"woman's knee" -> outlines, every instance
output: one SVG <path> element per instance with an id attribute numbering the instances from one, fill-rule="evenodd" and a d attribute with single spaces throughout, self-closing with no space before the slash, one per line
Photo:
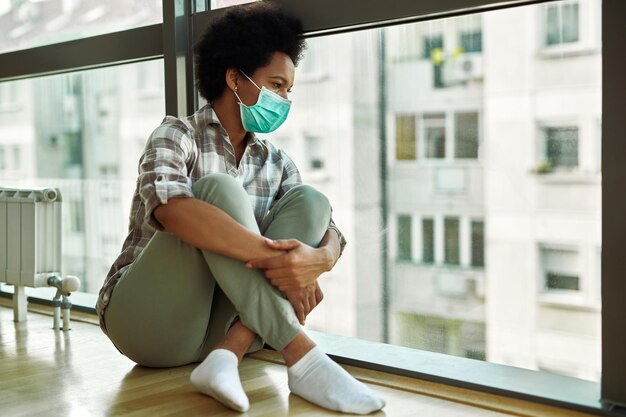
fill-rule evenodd
<path id="1" fill-rule="evenodd" d="M 211 173 L 197 180 L 192 186 L 192 190 L 196 198 L 200 198 L 211 193 L 211 192 L 225 190 L 223 191 L 228 191 L 231 189 L 242 188 L 240 183 L 234 178 L 227 174 L 221 173 Z"/>
<path id="2" fill-rule="evenodd" d="M 301 184 L 289 190 L 289 191 L 285 196 L 293 197 L 297 199 L 302 199 L 304 206 L 308 208 L 312 213 L 318 215 L 326 213 L 330 216 L 331 208 L 330 202 L 326 196 L 315 188 L 309 185 Z"/>
<path id="3" fill-rule="evenodd" d="M 236 179 L 227 174 L 219 173 L 213 173 L 205 176 L 196 181 L 192 187 L 192 191 L 195 197 L 199 199 L 215 205 L 223 209 L 227 210 L 229 204 L 234 204 L 238 207 L 242 201 L 248 201 L 247 193 L 240 182 Z"/>

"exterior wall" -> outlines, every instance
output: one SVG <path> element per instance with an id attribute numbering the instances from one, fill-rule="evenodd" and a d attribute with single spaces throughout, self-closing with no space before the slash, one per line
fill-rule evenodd
<path id="1" fill-rule="evenodd" d="M 600 132 L 598 125 L 601 115 L 600 50 L 594 32 L 589 15 L 598 12 L 590 2 L 582 2 L 581 45 L 555 51 L 541 46 L 541 19 L 535 8 L 494 12 L 485 16 L 484 29 L 485 49 L 498 60 L 485 60 L 485 129 L 486 133 L 485 192 L 489 220 L 486 239 L 487 289 L 487 360 L 534 369 L 544 369 L 597 380 L 600 373 L 600 302 L 599 298 L 601 227 L 599 156 Z M 550 126 L 579 126 L 578 168 L 543 174 L 532 172 L 542 158 L 541 127 Z M 581 291 L 572 295 L 547 290 L 544 286 L 540 249 L 543 245 L 558 245 L 578 250 Z M 520 34 L 505 44 L 500 40 L 511 31 Z"/>

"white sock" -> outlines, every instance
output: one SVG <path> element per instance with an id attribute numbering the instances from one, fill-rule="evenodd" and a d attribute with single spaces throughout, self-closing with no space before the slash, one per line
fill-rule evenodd
<path id="1" fill-rule="evenodd" d="M 193 370 L 190 377 L 191 383 L 201 392 L 217 400 L 227 407 L 237 411 L 244 412 L 249 409 L 249 401 L 244 391 L 240 380 L 238 368 L 238 357 L 232 352 L 225 349 L 216 349 L 210 353 L 200 365 Z"/>
<path id="2" fill-rule="evenodd" d="M 321 351 L 318 347 L 315 347 L 288 369 L 288 384 L 291 392 L 305 399 L 322 407 L 347 413 L 366 414 L 382 409 L 385 405 L 384 400 L 364 384 L 358 381 Z"/>

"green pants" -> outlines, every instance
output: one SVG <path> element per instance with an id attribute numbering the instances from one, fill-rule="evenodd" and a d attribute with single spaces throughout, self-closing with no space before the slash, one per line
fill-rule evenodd
<path id="1" fill-rule="evenodd" d="M 264 340 L 275 349 L 282 350 L 301 329 L 292 306 L 264 276 L 263 271 L 246 268 L 244 262 L 192 247 L 171 233 L 157 231 L 141 254 L 125 272 L 115 287 L 105 314 L 105 320 L 109 336 L 117 348 L 126 356 L 141 365 L 155 367 L 170 367 L 201 361 L 223 337 L 237 316 L 244 325 L 260 336 L 250 350 L 260 349 Z M 317 248 L 329 225 L 331 210 L 327 199 L 312 187 L 304 185 L 297 186 L 284 195 L 263 220 L 260 231 L 256 222 L 248 195 L 237 180 L 225 174 L 211 174 L 197 181 L 193 186 L 194 196 L 220 208 L 246 227 L 271 239 L 296 239 Z"/>

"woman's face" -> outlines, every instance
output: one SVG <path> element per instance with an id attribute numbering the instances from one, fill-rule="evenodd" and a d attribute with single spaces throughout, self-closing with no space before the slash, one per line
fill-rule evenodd
<path id="1" fill-rule="evenodd" d="M 287 99 L 294 82 L 295 68 L 293 62 L 289 56 L 281 52 L 275 52 L 269 64 L 263 67 L 258 68 L 253 74 L 247 74 L 259 88 L 263 87 Z M 257 102 L 260 90 L 243 75 L 239 79 L 238 88 L 238 92 L 241 99 L 244 104 L 251 106 Z"/>

